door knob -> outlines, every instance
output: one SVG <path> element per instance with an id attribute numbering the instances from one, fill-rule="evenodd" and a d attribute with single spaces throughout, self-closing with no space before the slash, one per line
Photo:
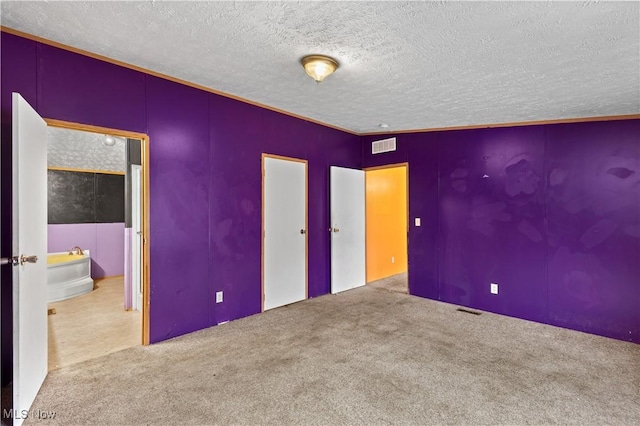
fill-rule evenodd
<path id="1" fill-rule="evenodd" d="M 300 232 L 300 234 L 306 234 L 306 230 L 305 229 L 301 229 Z"/>
<path id="2" fill-rule="evenodd" d="M 339 228 L 335 228 L 334 227 L 333 232 L 338 233 L 340 231 Z"/>
<path id="3" fill-rule="evenodd" d="M 38 259 L 39 258 L 35 255 L 27 256 L 23 254 L 23 255 L 20 256 L 20 262 L 19 260 L 20 265 L 24 265 L 26 263 L 37 263 Z"/>

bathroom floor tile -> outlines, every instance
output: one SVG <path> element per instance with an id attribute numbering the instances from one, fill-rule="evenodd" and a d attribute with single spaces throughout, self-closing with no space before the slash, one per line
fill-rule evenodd
<path id="1" fill-rule="evenodd" d="M 94 290 L 90 293 L 66 300 L 49 304 L 48 309 L 55 309 L 55 314 L 48 316 L 49 345 L 48 356 L 49 371 L 62 367 L 95 358 L 127 348 L 141 344 L 142 328 L 142 319 L 140 311 L 124 311 L 124 278 L 120 276 L 96 280 Z"/>

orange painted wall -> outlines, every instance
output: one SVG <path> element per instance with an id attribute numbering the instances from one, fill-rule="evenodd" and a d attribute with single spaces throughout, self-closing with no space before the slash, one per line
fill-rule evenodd
<path id="1" fill-rule="evenodd" d="M 367 267 L 366 276 L 367 282 L 373 281 L 407 271 L 407 187 L 406 166 L 365 171 L 366 187 L 366 263 Z"/>

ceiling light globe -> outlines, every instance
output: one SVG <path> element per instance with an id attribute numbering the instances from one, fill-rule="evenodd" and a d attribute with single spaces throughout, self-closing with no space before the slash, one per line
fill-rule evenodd
<path id="1" fill-rule="evenodd" d="M 334 59 L 323 55 L 310 55 L 302 58 L 301 62 L 307 74 L 317 82 L 323 81 L 326 77 L 334 72 L 339 66 L 338 62 Z"/>

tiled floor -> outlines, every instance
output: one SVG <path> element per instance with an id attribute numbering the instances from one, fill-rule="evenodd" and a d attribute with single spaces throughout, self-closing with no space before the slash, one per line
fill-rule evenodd
<path id="1" fill-rule="evenodd" d="M 127 348 L 141 344 L 142 327 L 141 322 L 141 313 L 136 311 L 125 311 L 123 305 L 124 292 L 123 277 L 113 277 L 95 281 L 94 291 L 90 293 L 60 302 L 50 303 L 48 308 L 55 308 L 56 314 L 48 316 L 49 343 L 48 360 L 50 370 L 73 364 L 98 357 Z"/>
<path id="2" fill-rule="evenodd" d="M 403 293 L 408 294 L 408 276 L 407 272 L 405 272 L 385 278 L 368 283 L 370 285 L 374 287 L 381 288 L 391 291 Z"/>

